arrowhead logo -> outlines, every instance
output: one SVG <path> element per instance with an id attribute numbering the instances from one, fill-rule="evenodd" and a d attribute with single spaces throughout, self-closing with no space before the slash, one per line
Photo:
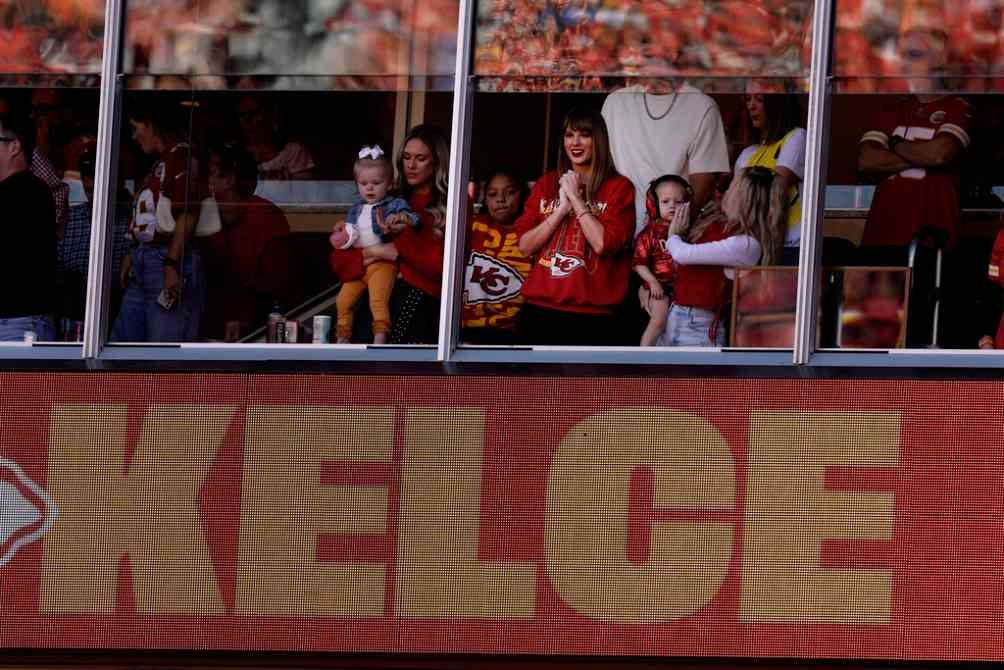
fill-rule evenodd
<path id="1" fill-rule="evenodd" d="M 25 474 L 18 464 L 6 459 L 0 458 L 0 567 L 11 561 L 20 549 L 40 539 L 52 526 L 58 515 L 58 508 L 48 494 Z"/>
<path id="2" fill-rule="evenodd" d="M 584 262 L 581 258 L 564 254 L 560 252 L 555 252 L 552 258 L 552 263 L 550 268 L 552 277 L 561 278 L 567 277 L 580 268 L 584 266 Z"/>
<path id="3" fill-rule="evenodd" d="M 519 272 L 499 259 L 477 252 L 472 252 L 466 271 L 466 302 L 470 304 L 502 302 L 519 295 L 523 283 L 523 279 Z"/>

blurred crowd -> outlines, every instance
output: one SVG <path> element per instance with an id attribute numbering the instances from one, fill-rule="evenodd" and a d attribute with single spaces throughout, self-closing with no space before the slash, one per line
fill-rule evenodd
<path id="1" fill-rule="evenodd" d="M 609 90 L 618 86 L 617 77 L 676 76 L 710 79 L 704 90 L 725 90 L 713 78 L 748 76 L 805 77 L 809 70 L 813 0 L 481 0 L 477 3 L 476 68 L 483 90 Z M 126 4 L 125 70 L 132 75 L 185 75 L 184 85 L 205 89 L 233 88 L 243 76 L 268 76 L 268 88 L 401 88 L 387 77 L 449 77 L 453 71 L 457 40 L 458 0 L 132 0 Z M 834 67 L 845 92 L 899 91 L 907 86 L 895 79 L 909 76 L 917 60 L 935 54 L 947 87 L 970 91 L 1004 91 L 1004 25 L 1000 0 L 838 0 Z M 0 0 L 0 73 L 96 74 L 100 70 L 105 2 L 101 0 Z M 901 36 L 913 32 L 933 33 L 932 44 L 903 47 Z M 135 78 L 133 87 L 158 87 L 160 80 Z"/>
<path id="2" fill-rule="evenodd" d="M 0 73 L 42 73 L 97 74 L 101 68 L 103 28 L 105 5 L 104 0 L 0 0 Z"/>
<path id="3" fill-rule="evenodd" d="M 812 0 L 527 0 L 484 0 L 479 6 L 476 63 L 476 73 L 491 79 L 482 82 L 482 90 L 609 90 L 617 86 L 616 78 L 678 76 L 710 79 L 700 87 L 706 91 L 726 91 L 728 86 L 713 79 L 754 75 L 774 77 L 807 77 L 810 65 Z M 835 67 L 844 92 L 897 92 L 909 89 L 904 79 L 920 69 L 938 68 L 938 86 L 971 91 L 1004 90 L 1004 32 L 1000 0 L 838 0 Z M 905 43 L 904 34 L 928 34 L 923 44 Z"/>
<path id="4" fill-rule="evenodd" d="M 192 0 L 132 0 L 126 3 L 125 70 L 131 74 L 186 75 L 195 88 L 218 89 L 233 83 L 224 76 L 272 75 L 275 88 L 291 88 L 304 83 L 295 78 L 340 76 L 339 88 L 388 89 L 379 77 L 409 75 L 452 75 L 454 65 L 458 3 L 454 0 Z M 96 73 L 100 72 L 105 0 L 0 0 L 0 73 Z M 315 79 L 310 87 L 321 85 Z"/>
<path id="5" fill-rule="evenodd" d="M 318 87 L 323 81 L 315 78 L 339 76 L 338 88 L 388 89 L 380 78 L 407 75 L 446 75 L 453 74 L 458 2 L 451 0 L 210 0 L 134 0 L 128 4 L 125 64 L 128 73 L 194 75 L 195 88 L 224 88 L 228 82 L 222 75 L 267 75 L 275 77 L 273 88 Z"/>
<path id="6" fill-rule="evenodd" d="M 905 79 L 917 71 L 934 69 L 940 78 L 932 87 L 978 92 L 1004 90 L 1004 28 L 1001 0 L 839 0 L 837 13 L 836 73 L 842 80 L 842 90 L 849 92 L 900 92 L 910 88 Z"/>
<path id="7" fill-rule="evenodd" d="M 495 90 L 573 89 L 598 90 L 613 88 L 605 77 L 666 76 L 746 76 L 753 72 L 771 76 L 807 76 L 810 49 L 812 1 L 806 0 L 518 0 L 485 0 L 479 7 L 477 39 L 476 73 L 496 78 Z"/>

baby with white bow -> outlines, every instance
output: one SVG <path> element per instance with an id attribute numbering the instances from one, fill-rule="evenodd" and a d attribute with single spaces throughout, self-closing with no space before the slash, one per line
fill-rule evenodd
<path id="1" fill-rule="evenodd" d="M 330 240 L 334 249 L 363 248 L 389 241 L 386 231 L 392 226 L 403 221 L 415 227 L 419 226 L 419 218 L 403 199 L 389 194 L 393 178 L 393 164 L 378 145 L 361 149 L 354 165 L 354 175 L 360 199 L 349 211 L 346 220 L 335 224 Z M 388 261 L 376 261 L 366 266 L 362 278 L 344 282 L 337 298 L 337 342 L 346 343 L 350 341 L 355 306 L 363 293 L 368 290 L 375 344 L 384 344 L 391 327 L 389 301 L 397 273 L 396 264 Z"/>

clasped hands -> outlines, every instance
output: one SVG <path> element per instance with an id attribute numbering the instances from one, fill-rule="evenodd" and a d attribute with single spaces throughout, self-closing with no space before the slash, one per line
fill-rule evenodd
<path id="1" fill-rule="evenodd" d="M 578 174 L 574 170 L 570 170 L 559 177 L 559 208 L 565 215 L 570 211 L 578 214 L 588 210 L 587 206 L 583 198 L 584 186 Z"/>

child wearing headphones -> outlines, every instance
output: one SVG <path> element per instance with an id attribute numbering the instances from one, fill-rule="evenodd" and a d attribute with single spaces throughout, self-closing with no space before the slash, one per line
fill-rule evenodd
<path id="1" fill-rule="evenodd" d="M 641 338 L 640 347 L 653 346 L 665 330 L 676 270 L 674 261 L 667 248 L 669 228 L 678 207 L 690 202 L 693 196 L 692 186 L 683 177 L 673 174 L 667 174 L 657 178 L 650 183 L 646 199 L 647 224 L 636 239 L 632 265 L 634 270 L 641 278 L 643 283 L 639 289 L 640 306 L 649 314 L 649 322 Z"/>

